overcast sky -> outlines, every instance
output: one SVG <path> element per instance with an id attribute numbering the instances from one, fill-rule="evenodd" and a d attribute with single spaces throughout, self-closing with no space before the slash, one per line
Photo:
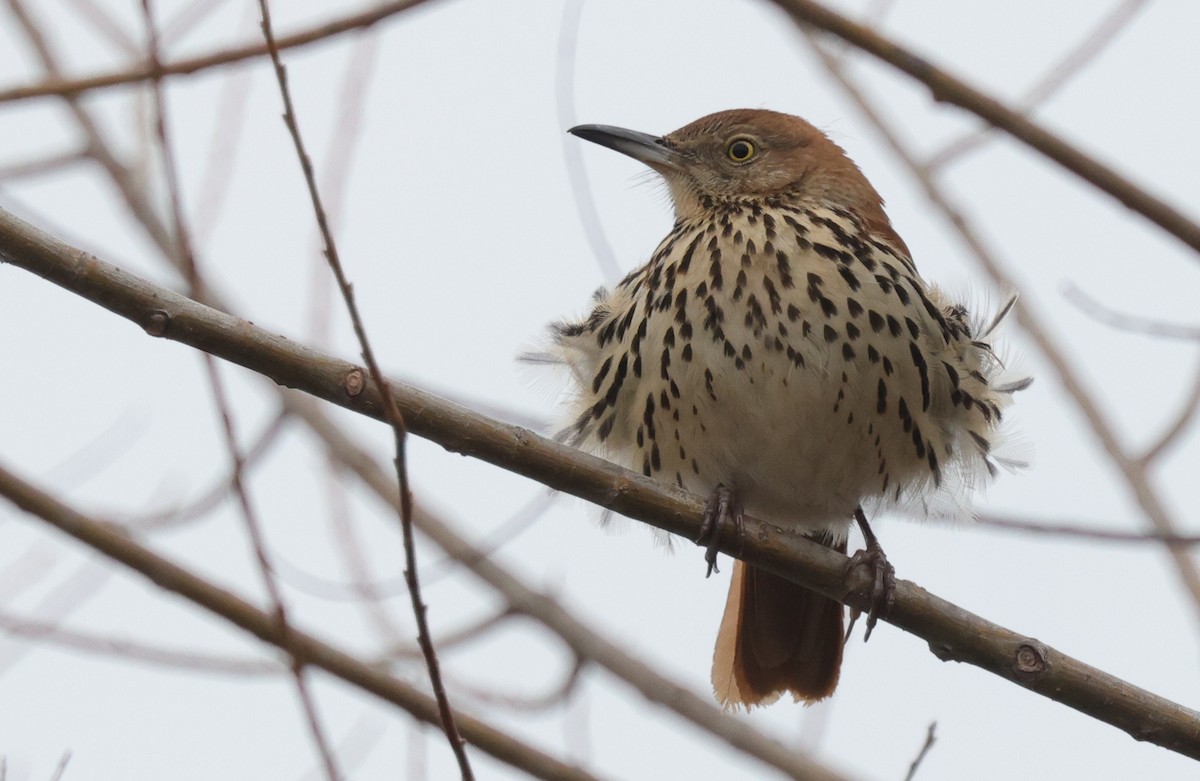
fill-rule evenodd
<path id="1" fill-rule="evenodd" d="M 593 289 L 645 261 L 672 221 L 666 193 L 631 160 L 563 134 L 569 123 L 596 122 L 663 134 L 713 110 L 758 106 L 803 115 L 842 144 L 874 183 L 924 276 L 982 306 L 1003 300 L 907 170 L 819 64 L 794 26 L 767 4 L 745 0 L 613 0 L 584 3 L 570 72 L 563 72 L 563 3 L 448 0 L 394 18 L 367 33 L 285 54 L 303 131 L 334 208 L 337 239 L 377 353 L 390 373 L 486 409 L 548 424 L 558 419 L 561 382 L 515 362 L 553 319 L 583 313 Z M 0 461 L 86 512 L 128 521 L 202 496 L 228 463 L 201 360 L 187 347 L 146 338 L 137 327 L 7 264 L 0 269 Z M 1195 326 L 1200 281 L 1195 253 L 1018 143 L 997 134 L 938 175 L 1043 321 L 1132 454 L 1155 442 L 1187 400 L 1200 361 L 1195 344 L 1130 333 L 1099 323 L 1063 296 L 1069 284 L 1118 311 Z M 66 778 L 312 778 L 316 760 L 287 676 L 230 676 L 153 666 L 0 635 L 0 750 L 10 779 L 47 779 L 68 751 Z M 750 722 L 857 779 L 901 780 L 934 720 L 939 738 L 918 779 L 1195 778 L 1195 764 L 971 666 L 941 663 L 918 638 L 882 624 L 868 645 L 851 641 L 837 695 L 815 708 L 782 703 L 749 715 Z M 886 518 L 874 526 L 899 575 L 975 613 L 1184 705 L 1200 704 L 1200 624 L 1168 556 L 1155 544 L 1096 542 Z M 358 350 L 317 252 L 316 233 L 271 72 L 262 63 L 169 81 L 169 120 L 197 251 L 206 276 L 239 313 L 259 325 L 354 360 Z M 595 508 L 565 497 L 515 536 L 504 521 L 545 491 L 533 482 L 414 441 L 409 461 L 416 492 L 477 541 L 501 542 L 496 558 L 689 688 L 707 695 L 712 646 L 731 567 L 705 581 L 701 552 L 685 544 L 668 554 L 635 522 L 600 528 Z M 1101 55 L 1035 112 L 1040 121 L 1182 210 L 1200 219 L 1199 4 L 1147 2 Z M 521 621 L 442 657 L 459 701 L 536 744 L 612 778 L 751 778 L 762 770 L 594 669 L 567 705 L 534 715 L 479 705 L 464 687 L 537 695 L 558 686 L 571 660 L 545 633 Z M 336 541 L 341 522 L 358 529 L 377 577 L 394 584 L 403 566 L 393 519 L 347 480 L 338 488 L 311 436 L 289 428 L 253 473 L 252 491 L 301 623 L 355 650 L 376 650 L 381 638 L 364 612 L 326 592 L 349 579 Z M 254 643 L 2 505 L 0 509 L 0 617 L 46 618 L 81 631 L 241 659 L 271 658 Z M 1033 456 L 1031 469 L 1003 477 L 975 503 L 981 511 L 1132 532 L 1148 527 L 1126 484 L 1029 337 L 1010 322 L 1007 353 L 1037 378 L 1012 408 L 1012 427 Z M 896 2 L 881 30 L 1003 100 L 1017 103 L 1119 2 Z M 0 179 L 0 206 L 133 272 L 182 290 L 96 166 L 78 164 L 48 175 Z M 320 713 L 335 743 L 350 745 L 344 767 L 354 778 L 452 778 L 454 766 L 442 739 L 372 700 L 317 676 Z M 904 77 L 859 55 L 849 70 L 909 146 L 924 158 L 980 125 Z M 262 591 L 233 502 L 201 520 L 150 534 L 154 548 L 245 594 Z M 0 168 L 71 151 L 80 136 L 60 102 L 0 103 Z M 81 18 L 85 2 L 28 2 L 72 75 L 123 67 L 131 56 Z M 125 88 L 85 101 L 165 214 L 161 169 L 145 159 L 149 93 Z M 498 602 L 426 543 L 420 550 L 433 629 L 441 634 L 489 614 Z M 1155 464 L 1150 482 L 1183 530 L 1200 534 L 1200 439 L 1189 431 Z M 168 40 L 168 60 L 252 39 L 258 29 L 254 2 L 222 2 L 185 35 Z M 247 371 L 225 369 L 243 442 L 252 443 L 276 413 L 275 396 Z M 0 14 L 0 89 L 43 77 L 22 30 L 7 10 Z M 283 33 L 361 7 L 357 3 L 274 2 L 276 29 Z M 340 411 L 336 419 L 385 461 L 391 433 Z M 144 38 L 136 3 L 96 0 L 138 47 Z M 589 241 L 579 208 L 581 183 L 594 203 L 601 241 Z M 473 751 L 480 778 L 521 777 Z M 408 603 L 399 589 L 387 610 L 409 634 Z M 579 156 L 587 181 L 571 182 L 565 152 Z M 154 3 L 164 21 L 190 3 Z M 879 2 L 833 3 L 856 15 Z M 421 682 L 419 665 L 400 672 Z"/>

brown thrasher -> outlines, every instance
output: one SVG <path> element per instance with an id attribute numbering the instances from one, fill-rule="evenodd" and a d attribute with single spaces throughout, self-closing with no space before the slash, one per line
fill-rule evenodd
<path id="1" fill-rule="evenodd" d="M 850 518 L 858 518 L 869 546 L 865 557 L 875 567 L 879 608 L 886 609 L 891 568 L 867 526 L 864 511 L 900 505 L 935 514 L 997 469 L 992 445 L 1002 410 L 1029 379 L 1007 381 L 987 339 L 1003 313 L 981 330 L 964 309 L 922 279 L 884 211 L 882 199 L 845 152 L 808 121 L 760 109 L 711 114 L 661 138 L 609 126 L 580 125 L 569 132 L 639 160 L 663 176 L 675 204 L 676 222 L 647 264 L 630 273 L 611 291 L 600 291 L 586 319 L 552 325 L 555 358 L 569 365 L 578 386 L 577 405 L 564 439 L 689 490 L 710 496 L 705 523 L 711 573 L 717 535 L 726 517 L 740 522 L 741 510 L 845 553 Z M 737 560 L 715 650 L 712 679 L 717 698 L 727 706 L 764 704 L 787 692 L 807 703 L 830 696 L 838 680 L 844 639 L 842 604 Z"/>

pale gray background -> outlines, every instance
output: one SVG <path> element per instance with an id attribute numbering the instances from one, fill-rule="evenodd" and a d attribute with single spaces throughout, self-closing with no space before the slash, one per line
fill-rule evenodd
<path id="1" fill-rule="evenodd" d="M 461 397 L 550 420 L 561 386 L 513 361 L 555 317 L 579 313 L 604 276 L 585 237 L 564 160 L 564 125 L 555 108 L 562 2 L 433 2 L 367 33 L 285 54 L 304 132 L 327 187 L 329 160 L 349 159 L 336 236 L 379 356 L 394 374 Z M 227 461 L 200 359 L 186 347 L 146 338 L 136 327 L 23 271 L 0 265 L 0 460 L 79 508 L 123 519 L 200 496 Z M 574 84 L 576 119 L 664 133 L 715 109 L 761 106 L 801 114 L 830 133 L 869 174 L 925 276 L 980 302 L 999 300 L 910 176 L 826 75 L 792 24 L 766 4 L 736 0 L 613 1 L 584 4 Z M 1147 445 L 1170 423 L 1195 379 L 1196 348 L 1100 326 L 1061 296 L 1067 281 L 1119 310 L 1194 324 L 1199 285 L 1195 254 L 1015 142 L 999 136 L 949 169 L 943 180 L 1022 285 L 1023 300 L 1055 324 L 1057 338 L 1128 444 Z M 45 779 L 68 750 L 67 779 L 312 778 L 315 758 L 287 676 L 247 678 L 165 668 L 0 637 L 0 747 L 10 779 Z M 1195 764 L 972 667 L 940 663 L 916 637 L 883 625 L 869 644 L 851 643 L 837 696 L 811 709 L 783 703 L 750 715 L 752 723 L 860 779 L 901 779 L 935 719 L 939 738 L 918 779 L 1195 778 Z M 972 611 L 1183 704 L 1200 703 L 1197 616 L 1162 549 L 1150 544 L 1118 544 L 884 520 L 875 526 L 900 575 Z M 169 81 L 170 115 L 195 241 L 207 277 L 255 323 L 352 358 L 358 352 L 339 303 L 324 336 L 311 308 L 329 286 L 271 72 L 263 63 Z M 665 554 L 642 528 L 603 531 L 582 501 L 564 499 L 495 555 L 691 689 L 707 693 L 711 647 L 730 567 L 706 582 L 698 549 Z M 1040 120 L 1192 215 L 1200 202 L 1199 4 L 1150 2 L 1103 55 L 1036 113 Z M 557 685 L 570 660 L 527 622 L 443 655 L 455 700 L 539 744 L 617 779 L 774 777 L 593 669 L 569 706 L 530 716 L 478 706 L 460 685 L 536 694 Z M 0 508 L 0 612 L 57 620 L 74 629 L 196 651 L 262 658 L 258 646 L 4 506 Z M 1002 99 L 1017 101 L 1114 3 L 899 0 L 882 29 Z M 982 509 L 1139 532 L 1145 524 L 1119 475 L 1019 329 L 1006 329 L 1012 351 L 1038 378 L 1011 416 L 1035 457 L 1031 470 L 1001 479 L 978 503 Z M 309 575 L 346 582 L 331 518 L 344 510 L 370 545 L 377 576 L 394 581 L 402 565 L 393 519 L 350 487 L 340 510 L 319 450 L 298 430 L 284 436 L 251 482 L 273 551 Z M 60 175 L 0 181 L 0 205 L 132 271 L 178 287 L 96 168 L 79 166 Z M 344 757 L 353 778 L 451 778 L 455 772 L 442 738 L 358 693 L 318 677 L 320 713 L 334 741 L 367 746 Z M 543 489 L 531 482 L 414 440 L 409 461 L 417 493 L 482 540 Z M 672 219 L 662 188 L 645 185 L 635 162 L 590 145 L 581 151 L 606 238 L 623 273 L 646 258 Z M 260 595 L 260 582 L 232 502 L 210 517 L 150 538 L 157 549 L 229 586 Z M 930 153 L 978 123 L 885 67 L 858 57 L 851 70 L 917 149 Z M 0 105 L 0 167 L 67 149 L 77 134 L 63 106 L 46 101 Z M 77 3 L 30 2 L 74 74 L 122 67 L 129 60 L 80 19 Z M 421 545 L 432 622 L 442 633 L 490 611 L 496 603 L 458 570 L 434 580 L 439 553 Z M 295 575 L 287 590 L 300 623 L 367 653 L 379 638 L 351 603 L 314 597 Z M 1169 508 L 1195 533 L 1200 441 L 1187 435 L 1152 475 Z M 251 1 L 227 2 L 168 50 L 170 59 L 251 39 L 258 23 Z M 130 159 L 144 153 L 149 102 L 135 89 L 87 98 Z M 251 441 L 274 412 L 274 399 L 245 371 L 225 368 L 243 441 Z M 7 11 L 0 11 L 2 85 L 38 80 L 42 73 Z M 280 34 L 358 7 L 357 3 L 274 2 Z M 385 427 L 339 412 L 346 428 L 386 459 L 391 439 Z M 347 77 L 365 89 L 361 128 L 338 137 Z M 137 3 L 101 2 L 141 42 Z M 519 776 L 472 751 L 481 779 Z M 144 184 L 166 209 L 160 169 L 149 163 Z M 410 625 L 406 597 L 388 603 L 401 626 Z M 833 5 L 858 15 L 872 3 L 839 2 Z M 188 4 L 157 2 L 162 19 Z"/>

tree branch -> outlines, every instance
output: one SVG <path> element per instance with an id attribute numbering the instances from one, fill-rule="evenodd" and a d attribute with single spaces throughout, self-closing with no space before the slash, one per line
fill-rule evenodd
<path id="1" fill-rule="evenodd" d="M 65 244 L 0 209 L 0 260 L 25 268 L 142 326 L 152 335 L 182 342 L 270 377 L 276 381 L 381 421 L 384 414 L 378 389 L 368 385 L 363 369 L 306 347 L 162 288 Z M 1132 736 L 1200 760 L 1200 715 L 1063 654 L 1038 641 L 982 619 L 905 581 L 899 581 L 889 622 L 928 641 L 938 658 L 970 663 L 1128 732 Z M 703 500 L 517 427 L 502 424 L 409 386 L 391 382 L 389 389 L 411 432 L 458 453 L 470 455 L 692 540 L 701 528 Z M 846 604 L 865 609 L 872 579 L 863 567 L 848 569 L 846 556 L 755 519 L 747 519 L 742 559 Z M 740 544 L 731 540 L 721 548 L 728 554 Z"/>

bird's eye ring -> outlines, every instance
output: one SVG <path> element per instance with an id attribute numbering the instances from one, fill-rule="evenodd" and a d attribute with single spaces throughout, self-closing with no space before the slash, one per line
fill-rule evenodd
<path id="1" fill-rule="evenodd" d="M 749 139 L 743 138 L 736 138 L 728 144 L 726 152 L 728 159 L 735 163 L 746 163 L 754 157 L 757 151 L 753 143 Z"/>

